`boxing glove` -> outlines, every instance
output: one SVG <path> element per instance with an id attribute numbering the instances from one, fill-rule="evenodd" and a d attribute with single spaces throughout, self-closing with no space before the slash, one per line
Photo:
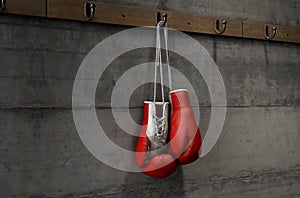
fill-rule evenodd
<path id="1" fill-rule="evenodd" d="M 197 125 L 192 108 L 190 102 L 188 91 L 184 89 L 179 89 L 170 92 L 170 98 L 172 106 L 172 110 L 170 136 L 170 148 L 172 152 L 177 160 L 178 164 L 182 165 L 194 162 L 196 160 L 199 158 L 199 152 L 202 144 L 200 131 Z"/>
<path id="2" fill-rule="evenodd" d="M 169 149 L 166 144 L 168 136 L 168 124 L 169 102 L 152 102 L 144 101 L 144 116 L 140 133 L 136 147 L 135 160 L 137 166 L 140 167 L 142 172 L 149 176 L 159 178 L 163 178 L 168 176 L 175 172 L 177 168 L 176 162 L 172 155 L 169 153 Z"/>

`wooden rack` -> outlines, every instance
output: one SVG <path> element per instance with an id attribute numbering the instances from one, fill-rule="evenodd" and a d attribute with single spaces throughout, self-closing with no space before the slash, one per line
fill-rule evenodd
<path id="1" fill-rule="evenodd" d="M 79 0 L 0 0 L 1 4 L 0 9 L 0 13 L 18 14 L 54 18 L 91 22 L 131 26 L 151 26 L 155 25 L 155 16 L 158 14 L 167 14 L 167 21 L 170 28 L 176 29 L 181 31 L 208 34 L 226 36 L 259 39 L 277 41 L 296 43 L 300 43 L 300 28 L 267 24 L 253 22 L 242 20 L 236 20 L 210 17 L 193 14 L 188 14 L 162 10 L 158 10 L 139 7 L 124 6 L 120 5 L 103 3 L 93 1 Z"/>

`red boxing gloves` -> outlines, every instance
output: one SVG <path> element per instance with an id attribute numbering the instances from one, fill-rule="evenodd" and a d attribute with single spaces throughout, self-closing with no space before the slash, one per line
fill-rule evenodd
<path id="1" fill-rule="evenodd" d="M 169 154 L 169 149 L 163 146 L 167 143 L 168 129 L 168 124 L 169 102 L 152 102 L 144 101 L 144 117 L 140 134 L 136 148 L 136 152 L 135 159 L 136 163 L 146 175 L 158 178 L 163 178 L 168 176 L 175 172 L 177 168 L 177 165 L 175 160 L 171 154 Z"/>
<path id="2" fill-rule="evenodd" d="M 194 162 L 196 160 L 199 158 L 199 152 L 202 144 L 200 131 L 197 125 L 192 108 L 190 103 L 188 91 L 184 89 L 179 89 L 170 92 L 170 95 L 172 107 L 171 127 L 170 134 L 170 146 L 171 150 L 176 156 L 178 163 L 182 165 Z"/>
<path id="3" fill-rule="evenodd" d="M 170 92 L 170 96 L 172 103 L 172 112 L 170 136 L 170 151 L 167 144 L 168 132 L 168 123 L 169 103 L 164 101 L 163 76 L 160 38 L 160 27 L 164 22 L 162 21 L 157 24 L 156 57 L 154 70 L 154 87 L 153 102 L 145 101 L 144 104 L 144 117 L 140 134 L 136 148 L 135 161 L 137 165 L 146 175 L 158 178 L 163 178 L 168 176 L 175 172 L 177 168 L 177 164 L 183 165 L 193 162 L 199 158 L 199 152 L 202 145 L 200 131 L 197 125 L 192 108 L 190 104 L 189 96 L 187 90 L 181 89 L 175 90 Z M 169 62 L 167 42 L 167 29 L 166 24 L 163 24 L 164 28 L 166 56 L 166 64 L 168 65 L 169 83 L 170 90 L 172 89 L 171 72 Z M 156 88 L 157 70 L 158 66 L 160 70 L 160 80 L 162 96 L 162 102 L 156 102 Z"/>

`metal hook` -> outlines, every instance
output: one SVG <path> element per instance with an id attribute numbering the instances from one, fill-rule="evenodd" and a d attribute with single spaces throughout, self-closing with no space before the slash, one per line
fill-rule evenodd
<path id="1" fill-rule="evenodd" d="M 6 0 L 1 0 L 0 5 L 0 11 L 4 11 L 6 7 Z"/>
<path id="2" fill-rule="evenodd" d="M 95 6 L 96 8 L 95 4 L 91 3 L 85 3 L 84 6 L 84 14 L 87 20 L 89 20 L 89 21 L 93 19 L 95 11 Z"/>
<path id="3" fill-rule="evenodd" d="M 272 29 L 272 34 L 273 35 L 269 36 L 268 29 L 268 25 L 265 25 L 264 30 L 264 34 L 265 38 L 269 40 L 273 39 L 276 35 L 276 27 L 273 26 Z"/>
<path id="4" fill-rule="evenodd" d="M 219 30 L 219 21 L 217 18 L 215 21 L 215 32 L 218 34 L 223 34 L 225 32 L 226 28 L 227 21 L 225 20 L 222 21 L 222 30 Z"/>
<path id="5" fill-rule="evenodd" d="M 167 13 L 164 13 L 163 16 L 163 21 L 164 21 L 163 25 L 164 27 L 167 23 L 167 17 L 168 17 Z"/>
<path id="6" fill-rule="evenodd" d="M 158 12 L 156 14 L 156 24 L 158 24 L 161 20 L 161 14 L 162 13 Z M 167 22 L 167 15 L 168 17 L 167 13 L 163 13 L 163 22 L 162 26 L 165 26 Z"/>
<path id="7" fill-rule="evenodd" d="M 157 12 L 156 15 L 156 25 L 161 21 L 161 17 L 160 12 Z"/>

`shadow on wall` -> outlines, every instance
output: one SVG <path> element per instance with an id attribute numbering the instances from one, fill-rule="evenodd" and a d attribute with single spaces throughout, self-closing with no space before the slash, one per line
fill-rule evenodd
<path id="1" fill-rule="evenodd" d="M 183 175 L 182 168 L 179 166 L 174 174 L 166 178 L 160 179 L 150 177 L 141 173 L 128 173 L 125 178 L 126 183 L 120 194 L 120 197 L 128 198 L 131 197 L 139 198 L 139 197 L 143 198 L 148 197 L 164 197 L 181 198 L 185 196 L 186 189 L 185 188 Z"/>

